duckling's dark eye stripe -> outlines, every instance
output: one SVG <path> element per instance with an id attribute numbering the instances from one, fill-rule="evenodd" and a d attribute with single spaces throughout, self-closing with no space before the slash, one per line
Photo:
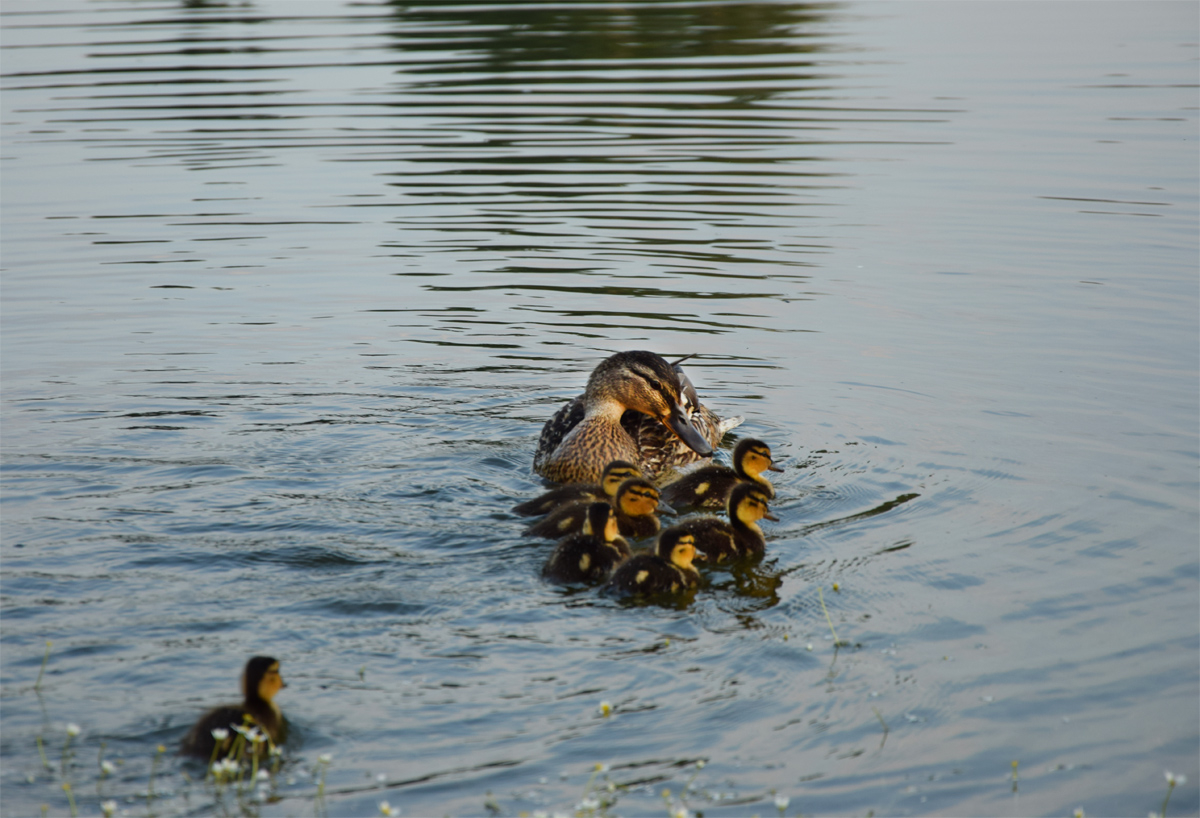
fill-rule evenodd
<path id="1" fill-rule="evenodd" d="M 653 499 L 657 501 L 658 497 L 656 493 L 642 489 L 630 489 L 629 493 L 639 497 Z"/>

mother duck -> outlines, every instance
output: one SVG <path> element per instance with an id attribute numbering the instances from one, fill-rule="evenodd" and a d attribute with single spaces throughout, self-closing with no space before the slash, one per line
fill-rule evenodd
<path id="1" fill-rule="evenodd" d="M 652 352 L 636 350 L 617 353 L 602 361 L 592 373 L 582 396 L 566 404 L 544 425 L 534 459 L 534 471 L 547 478 L 559 482 L 597 482 L 606 464 L 614 460 L 626 460 L 638 466 L 647 477 L 655 477 L 667 467 L 674 465 L 661 448 L 640 443 L 629 430 L 630 422 L 622 423 L 622 417 L 629 409 L 641 413 L 669 430 L 668 443 L 673 446 L 677 439 L 692 460 L 710 456 L 724 429 L 710 430 L 717 438 L 698 432 L 690 417 L 697 407 L 685 405 L 685 377 L 663 358 Z M 639 419 L 633 415 L 635 432 Z"/>

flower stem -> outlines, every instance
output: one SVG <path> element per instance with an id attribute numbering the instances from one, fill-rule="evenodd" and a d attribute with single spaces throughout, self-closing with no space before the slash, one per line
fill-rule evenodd
<path id="1" fill-rule="evenodd" d="M 830 616 L 823 599 L 822 587 L 818 586 L 818 593 L 820 604 L 834 639 L 834 646 L 837 647 L 843 644 L 838 637 Z"/>

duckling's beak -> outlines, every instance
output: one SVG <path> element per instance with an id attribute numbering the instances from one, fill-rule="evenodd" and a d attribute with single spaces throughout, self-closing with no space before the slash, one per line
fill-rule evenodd
<path id="1" fill-rule="evenodd" d="M 660 498 L 656 510 L 658 514 L 669 516 L 678 516 L 678 512 L 664 501 Z"/>
<path id="2" fill-rule="evenodd" d="M 708 560 L 707 554 L 705 552 L 697 550 L 694 554 L 692 558 L 693 561 L 699 561 L 703 562 Z"/>
<path id="3" fill-rule="evenodd" d="M 676 404 L 671 407 L 671 412 L 665 423 L 672 429 L 682 442 L 698 454 L 702 456 L 711 456 L 713 452 L 710 445 L 691 423 L 685 410 L 680 404 Z"/>
<path id="4" fill-rule="evenodd" d="M 763 516 L 765 519 L 777 522 L 779 521 L 779 518 L 768 511 L 764 511 Z"/>
<path id="5" fill-rule="evenodd" d="M 778 472 L 782 472 L 785 470 L 781 467 L 777 466 L 772 462 L 767 468 L 770 471 Z"/>

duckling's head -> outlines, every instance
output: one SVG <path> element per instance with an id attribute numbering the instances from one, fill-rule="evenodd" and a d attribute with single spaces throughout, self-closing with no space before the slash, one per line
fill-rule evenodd
<path id="1" fill-rule="evenodd" d="M 271 703 L 277 693 L 287 686 L 280 674 L 280 663 L 276 658 L 261 656 L 255 656 L 247 662 L 242 678 L 243 694 L 247 700 L 256 697 L 266 702 Z"/>
<path id="2" fill-rule="evenodd" d="M 583 534 L 591 536 L 597 536 L 609 543 L 619 535 L 618 522 L 615 514 L 608 502 L 598 501 L 589 505 L 582 529 Z"/>
<path id="3" fill-rule="evenodd" d="M 687 571 L 694 571 L 693 560 L 706 560 L 705 554 L 696 551 L 694 536 L 681 527 L 676 526 L 664 530 L 660 535 L 656 548 L 658 556 Z"/>
<path id="4" fill-rule="evenodd" d="M 593 401 L 602 400 L 613 401 L 628 409 L 634 409 L 657 419 L 674 432 L 677 437 L 697 454 L 708 456 L 712 454 L 712 448 L 700 433 L 692 426 L 687 409 L 682 402 L 684 389 L 677 371 L 658 354 L 640 350 L 617 353 L 600 363 L 592 373 L 584 394 Z"/>
<path id="5" fill-rule="evenodd" d="M 644 475 L 636 465 L 624 460 L 614 460 L 607 465 L 602 474 L 600 484 L 605 494 L 611 498 L 615 497 L 617 489 L 623 481 L 633 478 L 639 478 Z"/>
<path id="6" fill-rule="evenodd" d="M 618 487 L 615 499 L 618 508 L 628 517 L 640 517 L 654 514 L 659 505 L 659 490 L 646 479 L 638 477 L 626 480 Z"/>
<path id="7" fill-rule="evenodd" d="M 765 518 L 774 521 L 779 521 L 769 510 L 767 495 L 756 485 L 749 483 L 741 483 L 731 491 L 728 501 L 728 509 L 731 520 L 735 518 L 749 525 L 756 524 L 758 520 Z"/>
<path id="8" fill-rule="evenodd" d="M 783 469 L 774 465 L 770 447 L 762 441 L 754 438 L 743 438 L 734 449 L 733 460 L 734 464 L 740 467 L 747 475 L 756 478 L 764 471 L 782 472 Z"/>

